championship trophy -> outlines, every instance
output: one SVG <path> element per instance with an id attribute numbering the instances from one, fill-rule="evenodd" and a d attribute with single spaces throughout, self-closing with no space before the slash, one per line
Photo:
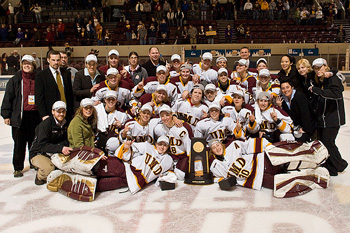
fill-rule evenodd
<path id="1" fill-rule="evenodd" d="M 213 184 L 213 178 L 212 174 L 209 169 L 208 152 L 207 154 L 206 142 L 205 138 L 192 138 L 191 141 L 191 152 L 189 158 L 189 169 L 188 173 L 186 173 L 184 182 L 187 184 L 198 185 L 204 185 Z"/>

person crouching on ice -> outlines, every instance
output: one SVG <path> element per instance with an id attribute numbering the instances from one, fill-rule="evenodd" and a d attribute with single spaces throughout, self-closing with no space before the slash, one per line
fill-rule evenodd
<path id="1" fill-rule="evenodd" d="M 65 118 L 67 109 L 66 103 L 62 101 L 56 101 L 52 107 L 52 115 L 48 118 L 43 121 L 37 126 L 36 131 L 35 137 L 31 148 L 29 154 L 33 165 L 38 168 L 37 174 L 35 180 L 35 185 L 42 185 L 46 183 L 46 178 L 55 168 L 54 164 L 51 161 L 51 156 L 55 153 L 61 153 L 65 155 L 69 155 L 72 149 L 69 144 L 67 137 L 67 133 L 68 123 Z"/>
<path id="2" fill-rule="evenodd" d="M 259 190 L 263 187 L 271 189 L 274 189 L 274 196 L 279 198 L 296 196 L 304 194 L 316 188 L 327 188 L 329 183 L 330 177 L 327 169 L 323 167 L 319 167 L 326 159 L 328 155 L 327 150 L 321 142 L 315 141 L 311 143 L 291 142 L 282 142 L 271 144 L 264 138 L 251 138 L 246 141 L 234 141 L 226 147 L 226 146 L 216 139 L 209 141 L 210 150 L 209 154 L 210 170 L 213 173 L 215 182 L 220 182 L 229 177 L 235 177 L 238 185 L 252 189 Z M 294 148 L 293 152 L 290 148 Z"/>

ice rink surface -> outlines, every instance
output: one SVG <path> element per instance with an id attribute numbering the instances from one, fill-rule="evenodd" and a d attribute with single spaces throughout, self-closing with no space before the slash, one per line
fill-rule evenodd
<path id="1" fill-rule="evenodd" d="M 257 191 L 241 187 L 237 187 L 229 191 L 221 191 L 217 184 L 206 186 L 192 186 L 177 182 L 175 191 L 161 191 L 159 187 L 152 184 L 133 196 L 130 192 L 120 193 L 126 190 L 117 190 L 97 194 L 94 202 L 86 203 L 70 199 L 59 193 L 51 192 L 44 186 L 38 186 L 34 185 L 35 171 L 30 169 L 27 160 L 24 176 L 20 178 L 13 178 L 12 155 L 13 144 L 10 127 L 5 125 L 1 118 L 0 126 L 0 232 L 26 233 L 35 232 L 45 233 L 80 232 L 84 233 L 147 232 L 206 232 L 210 233 L 233 232 L 303 233 L 350 233 L 350 168 L 336 177 L 331 177 L 330 188 L 314 190 L 302 196 L 292 198 L 280 199 L 273 197 L 273 190 L 265 189 Z M 341 127 L 337 140 L 337 144 L 343 157 L 350 163 L 350 90 L 346 90 L 344 94 L 347 119 L 347 124 Z M 0 99 L 2 101 L 3 92 Z"/>

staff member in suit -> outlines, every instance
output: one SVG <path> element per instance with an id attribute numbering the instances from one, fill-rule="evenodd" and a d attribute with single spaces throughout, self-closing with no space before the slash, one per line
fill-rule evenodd
<path id="1" fill-rule="evenodd" d="M 84 69 L 77 72 L 75 78 L 73 86 L 74 102 L 74 109 L 76 110 L 80 105 L 81 100 L 85 98 L 91 98 L 93 94 L 98 87 L 100 82 L 105 81 L 105 77 L 103 73 L 97 70 L 97 58 L 95 55 L 91 54 L 86 57 L 85 62 L 85 67 Z"/>
<path id="2" fill-rule="evenodd" d="M 315 115 L 312 107 L 309 101 L 302 91 L 296 90 L 294 88 L 292 79 L 286 78 L 281 80 L 281 86 L 282 96 L 280 97 L 278 96 L 276 100 L 276 105 L 280 107 L 292 118 L 294 127 L 293 128 L 295 140 L 301 142 L 309 142 L 316 128 Z"/>
<path id="3" fill-rule="evenodd" d="M 241 59 L 243 59 L 247 60 L 248 69 L 256 69 L 256 65 L 257 65 L 255 61 L 250 60 L 250 55 L 251 55 L 250 51 L 248 47 L 242 47 L 240 50 L 240 55 Z M 233 68 L 234 71 L 236 71 L 236 65 L 238 64 L 235 64 Z"/>
<path id="4" fill-rule="evenodd" d="M 57 101 L 61 100 L 67 104 L 67 114 L 66 118 L 69 122 L 72 118 L 73 114 L 73 94 L 71 80 L 71 75 L 69 71 L 61 71 L 59 66 L 61 58 L 60 52 L 51 49 L 48 53 L 47 60 L 49 64 L 49 67 L 39 72 L 36 79 L 35 86 L 35 97 L 40 116 L 44 120 L 49 117 L 52 113 L 52 105 Z"/>
<path id="5" fill-rule="evenodd" d="M 4 124 L 12 126 L 12 137 L 14 141 L 13 161 L 14 171 L 14 177 L 22 177 L 23 175 L 22 171 L 24 167 L 26 148 L 26 144 L 30 149 L 35 135 L 35 128 L 41 121 L 34 96 L 36 84 L 36 71 L 35 73 L 36 64 L 34 58 L 29 55 L 25 55 L 22 59 L 21 70 L 17 72 L 8 82 L 6 86 L 6 90 L 1 107 L 1 115 L 4 119 Z"/>

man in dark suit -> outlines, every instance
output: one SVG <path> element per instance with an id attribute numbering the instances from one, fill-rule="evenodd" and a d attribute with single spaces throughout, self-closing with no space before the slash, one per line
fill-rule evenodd
<path id="1" fill-rule="evenodd" d="M 247 47 L 242 47 L 240 50 L 240 55 L 241 59 L 244 59 L 248 61 L 248 69 L 252 68 L 255 69 L 256 69 L 256 62 L 249 59 L 251 54 L 249 48 Z M 236 70 L 236 66 L 234 66 L 234 71 Z"/>
<path id="2" fill-rule="evenodd" d="M 38 108 L 40 116 L 44 120 L 52 114 L 51 112 L 52 106 L 55 102 L 61 100 L 67 104 L 67 121 L 71 120 L 74 113 L 73 107 L 73 103 L 74 103 L 71 79 L 71 73 L 67 70 L 62 73 L 59 67 L 61 57 L 59 52 L 54 50 L 50 50 L 48 54 L 47 60 L 49 64 L 49 67 L 41 71 L 37 75 L 35 85 L 35 94 L 36 104 Z"/>

